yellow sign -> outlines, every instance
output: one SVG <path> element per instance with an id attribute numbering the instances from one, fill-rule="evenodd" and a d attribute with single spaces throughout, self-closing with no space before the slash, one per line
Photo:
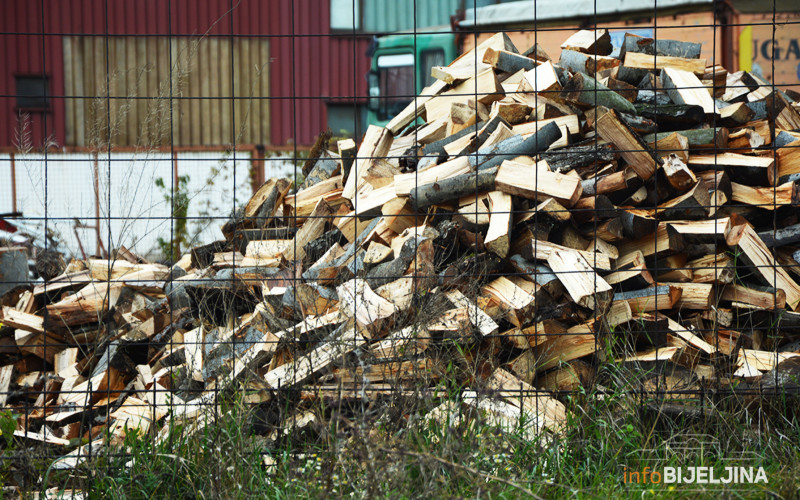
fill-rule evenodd
<path id="1" fill-rule="evenodd" d="M 750 71 L 752 70 L 753 57 L 752 26 L 745 26 L 739 36 L 739 70 Z"/>

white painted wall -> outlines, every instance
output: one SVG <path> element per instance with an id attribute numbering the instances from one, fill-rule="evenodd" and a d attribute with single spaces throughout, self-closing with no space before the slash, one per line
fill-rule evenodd
<path id="1" fill-rule="evenodd" d="M 173 229 L 170 205 L 166 198 L 173 179 L 173 162 L 169 153 L 144 152 L 101 155 L 98 162 L 99 178 L 98 186 L 101 238 L 107 249 L 124 245 L 133 251 L 151 259 L 160 259 L 158 237 L 168 240 Z M 46 227 L 60 236 L 67 253 L 80 258 L 80 252 L 73 228 L 76 220 L 88 225 L 95 225 L 96 202 L 92 155 L 85 153 L 49 153 L 46 158 L 42 154 L 16 155 L 16 178 L 17 208 L 25 217 L 17 222 L 42 230 Z M 235 157 L 225 151 L 177 152 L 178 175 L 189 175 L 189 231 L 193 238 L 192 246 L 208 243 L 221 238 L 220 226 L 226 221 L 234 206 L 239 207 L 248 200 L 252 192 L 250 180 L 250 153 L 237 152 Z M 12 208 L 11 171 L 9 154 L 0 155 L 0 212 L 10 212 Z M 294 177 L 294 167 L 290 158 L 278 157 L 265 160 L 265 177 Z M 78 229 L 78 233 L 87 255 L 95 253 L 96 239 L 94 230 Z M 167 189 L 157 188 L 156 181 L 162 178 Z"/>

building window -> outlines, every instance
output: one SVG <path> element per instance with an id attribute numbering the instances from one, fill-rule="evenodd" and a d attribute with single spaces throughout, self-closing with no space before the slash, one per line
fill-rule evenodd
<path id="1" fill-rule="evenodd" d="M 330 7 L 330 26 L 331 30 L 343 30 L 356 31 L 360 30 L 360 0 L 331 0 Z"/>
<path id="2" fill-rule="evenodd" d="M 46 111 L 49 107 L 49 82 L 47 76 L 16 76 L 16 87 L 17 109 L 24 111 Z"/>
<path id="3" fill-rule="evenodd" d="M 435 66 L 446 66 L 444 49 L 431 49 L 421 51 L 419 68 L 421 72 L 421 77 L 420 79 L 423 83 L 422 88 L 426 87 L 434 83 L 436 79 L 431 74 L 431 68 Z"/>

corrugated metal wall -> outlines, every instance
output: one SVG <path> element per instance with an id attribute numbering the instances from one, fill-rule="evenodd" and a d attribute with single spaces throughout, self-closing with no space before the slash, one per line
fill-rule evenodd
<path id="1" fill-rule="evenodd" d="M 211 39 L 229 40 L 233 37 L 251 37 L 266 40 L 269 46 L 268 73 L 268 95 L 260 94 L 256 98 L 269 100 L 270 117 L 267 144 L 280 145 L 289 143 L 310 144 L 327 123 L 326 102 L 360 103 L 366 95 L 366 74 L 370 62 L 365 54 L 371 36 L 350 33 L 330 33 L 329 2 L 316 0 L 210 0 L 202 2 L 175 0 L 168 2 L 157 0 L 45 0 L 41 3 L 24 0 L 6 0 L 0 3 L 0 61 L 3 73 L 0 79 L 0 146 L 12 146 L 16 127 L 15 75 L 46 73 L 50 78 L 52 109 L 48 114 L 36 114 L 31 117 L 32 138 L 37 145 L 52 134 L 58 144 L 67 145 L 65 101 L 71 98 L 66 92 L 64 79 L 63 36 L 92 34 L 104 44 L 122 35 L 143 35 L 184 37 L 208 33 Z M 220 70 L 209 63 L 208 67 L 200 66 L 201 76 Z M 240 54 L 251 70 L 255 67 L 252 54 Z M 215 123 L 199 123 L 202 142 L 202 127 L 215 127 Z M 69 139 L 79 140 L 77 131 Z M 264 125 L 258 134 L 264 135 Z M 177 140 L 184 139 L 180 131 Z"/>
<path id="2" fill-rule="evenodd" d="M 362 0 L 362 16 L 363 30 L 371 32 L 390 32 L 417 29 L 434 26 L 450 25 L 450 16 L 454 15 L 462 2 L 462 0 Z M 482 6 L 487 1 L 480 1 L 478 7 Z M 473 5 L 473 0 L 468 0 L 469 7 Z M 414 21 L 416 12 L 416 25 Z"/>
<path id="3" fill-rule="evenodd" d="M 108 129 L 113 131 L 112 144 L 117 146 L 162 145 L 170 144 L 170 136 L 175 145 L 221 145 L 235 143 L 261 144 L 270 142 L 269 100 L 259 98 L 269 95 L 269 57 L 268 40 L 264 38 L 202 38 L 176 37 L 171 40 L 166 37 L 118 37 L 109 41 L 107 55 L 105 39 L 101 37 L 64 36 L 63 41 L 65 91 L 67 95 L 84 96 L 88 98 L 65 100 L 65 143 L 78 146 L 105 145 L 108 140 Z M 169 126 L 170 103 L 174 119 L 171 132 Z M 174 100 L 167 100 L 171 89 Z M 111 74 L 106 78 L 107 66 Z"/>

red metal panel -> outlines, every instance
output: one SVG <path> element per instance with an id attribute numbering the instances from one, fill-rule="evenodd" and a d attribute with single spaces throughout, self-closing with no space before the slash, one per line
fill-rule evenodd
<path id="1" fill-rule="evenodd" d="M 202 2 L 187 0 L 172 0 L 170 13 L 167 2 L 158 0 L 44 0 L 46 36 L 44 46 L 45 60 L 42 64 L 42 15 L 40 2 L 24 0 L 5 0 L 0 3 L 0 66 L 4 69 L 0 81 L 0 95 L 7 96 L 0 99 L 0 146 L 12 146 L 15 127 L 15 74 L 40 74 L 44 69 L 50 77 L 51 92 L 54 96 L 52 113 L 47 116 L 48 128 L 44 130 L 42 117 L 34 117 L 33 128 L 35 144 L 40 144 L 48 134 L 55 134 L 56 141 L 63 146 L 64 130 L 64 100 L 57 97 L 64 94 L 63 52 L 61 34 L 84 34 L 96 36 L 110 36 L 145 34 L 172 35 L 202 34 L 210 30 L 212 36 L 230 35 L 231 21 L 226 16 L 231 8 L 231 0 L 209 0 Z M 314 0 L 234 0 L 233 20 L 235 35 L 268 36 L 270 50 L 269 73 L 271 132 L 271 145 L 282 145 L 293 141 L 300 145 L 310 144 L 327 123 L 326 103 L 336 99 L 351 103 L 354 90 L 360 95 L 366 95 L 365 75 L 369 62 L 364 54 L 369 42 L 367 37 L 329 36 L 329 2 Z"/>
<path id="2" fill-rule="evenodd" d="M 272 38 L 270 48 L 272 59 L 270 78 L 271 94 L 275 99 L 271 110 L 272 130 L 272 143 L 283 144 L 293 139 L 299 144 L 311 144 L 314 138 L 327 124 L 326 102 L 337 99 L 351 104 L 354 87 L 358 95 L 366 95 L 366 82 L 363 76 L 368 69 L 368 60 L 365 55 L 369 42 L 368 37 L 332 36 L 329 27 L 329 6 L 327 2 L 313 2 L 309 0 L 279 0 L 282 7 L 279 11 L 280 25 L 292 27 L 292 6 L 294 6 L 294 33 L 298 35 L 294 40 L 295 56 L 292 60 L 292 39 L 286 37 Z M 296 138 L 291 119 L 286 118 L 297 107 L 297 125 Z M 353 76 L 354 67 L 358 77 L 354 82 Z M 285 30 L 270 32 L 285 34 Z M 353 52 L 353 42 L 356 46 L 355 56 Z"/>

